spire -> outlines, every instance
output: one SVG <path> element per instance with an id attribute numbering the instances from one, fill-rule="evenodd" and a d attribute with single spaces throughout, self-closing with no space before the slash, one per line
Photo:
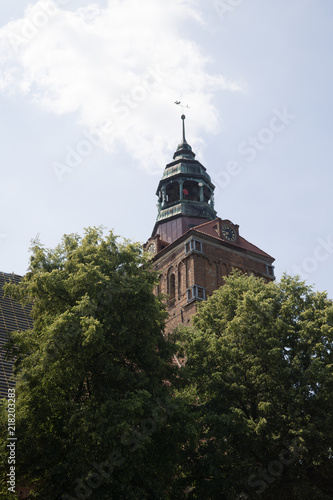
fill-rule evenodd
<path id="1" fill-rule="evenodd" d="M 193 158 L 195 157 L 195 153 L 193 153 L 191 146 L 188 144 L 185 138 L 185 115 L 183 114 L 181 115 L 182 123 L 182 139 L 181 143 L 179 143 L 176 151 L 174 154 L 173 159 L 175 159 L 179 157 L 180 156 L 189 158 Z"/>

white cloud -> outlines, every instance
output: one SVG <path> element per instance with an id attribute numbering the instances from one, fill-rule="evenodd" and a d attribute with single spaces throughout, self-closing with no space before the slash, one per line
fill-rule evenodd
<path id="1" fill-rule="evenodd" d="M 0 91 L 5 92 L 22 92 L 43 108 L 57 114 L 76 113 L 78 121 L 88 131 L 103 130 L 103 143 L 106 150 L 123 145 L 142 166 L 151 171 L 160 170 L 163 164 L 170 160 L 169 151 L 174 145 L 174 136 L 170 145 L 170 127 L 175 115 L 173 102 L 177 99 L 183 99 L 191 105 L 191 136 L 190 141 L 193 146 L 200 145 L 200 136 L 203 131 L 216 132 L 219 126 L 218 114 L 214 104 L 214 94 L 220 90 L 240 90 L 240 86 L 221 75 L 211 74 L 207 68 L 210 61 L 198 44 L 183 36 L 184 26 L 191 22 L 198 30 L 204 21 L 193 0 L 113 0 L 109 0 L 106 9 L 95 4 L 73 11 L 65 10 L 66 0 L 39 0 L 26 9 L 24 17 L 8 24 L 0 30 Z"/>

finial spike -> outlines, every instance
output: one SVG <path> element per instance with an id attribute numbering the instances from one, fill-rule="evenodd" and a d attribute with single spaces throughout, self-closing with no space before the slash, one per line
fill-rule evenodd
<path id="1" fill-rule="evenodd" d="M 182 142 L 185 143 L 186 143 L 185 134 L 185 117 L 184 113 L 181 117 L 182 121 Z"/>
<path id="2" fill-rule="evenodd" d="M 183 120 L 182 127 L 182 143 L 186 143 L 185 134 L 185 116 L 183 113 L 181 116 L 182 122 Z M 182 101 L 175 101 L 176 106 L 177 105 L 180 105 L 182 108 L 182 112 L 185 106 L 185 108 L 189 108 L 189 106 L 187 104 L 185 105 L 180 102 Z"/>

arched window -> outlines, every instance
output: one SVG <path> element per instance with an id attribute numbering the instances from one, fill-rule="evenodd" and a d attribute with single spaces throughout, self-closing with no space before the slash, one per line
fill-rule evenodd
<path id="1" fill-rule="evenodd" d="M 178 267 L 178 296 L 180 297 L 182 293 L 183 287 L 184 269 L 184 264 L 180 263 Z"/>
<path id="2" fill-rule="evenodd" d="M 167 203 L 171 203 L 175 202 L 179 200 L 179 186 L 178 182 L 172 182 L 166 186 L 166 189 Z"/>
<path id="3" fill-rule="evenodd" d="M 175 297 L 175 275 L 173 274 L 171 274 L 169 280 L 169 300 L 173 300 Z"/>
<path id="4" fill-rule="evenodd" d="M 175 297 L 175 291 L 176 293 L 175 286 L 175 278 L 174 269 L 175 268 L 171 267 L 168 272 L 167 279 L 167 293 L 169 297 L 169 300 L 173 300 Z"/>
<path id="5" fill-rule="evenodd" d="M 207 204 L 211 198 L 211 194 L 212 194 L 210 190 L 209 190 L 205 185 L 203 189 L 204 193 L 204 200 Z"/>
<path id="6" fill-rule="evenodd" d="M 183 187 L 183 198 L 186 200 L 196 201 L 200 201 L 200 189 L 198 183 L 199 182 L 191 181 L 185 181 Z"/>

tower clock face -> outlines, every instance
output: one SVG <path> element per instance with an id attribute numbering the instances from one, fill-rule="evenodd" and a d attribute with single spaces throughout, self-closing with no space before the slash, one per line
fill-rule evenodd
<path id="1" fill-rule="evenodd" d="M 235 241 L 236 239 L 236 233 L 234 229 L 228 225 L 224 225 L 222 228 L 222 234 L 225 239 L 231 242 Z"/>

